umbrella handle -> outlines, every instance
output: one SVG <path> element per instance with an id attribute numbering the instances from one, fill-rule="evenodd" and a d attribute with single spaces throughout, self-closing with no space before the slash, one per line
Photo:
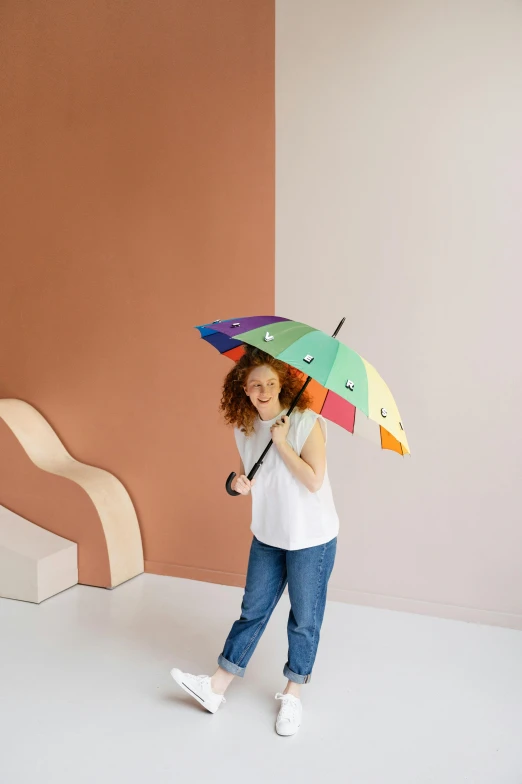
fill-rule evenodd
<path id="1" fill-rule="evenodd" d="M 252 480 L 262 464 L 263 460 L 262 459 L 272 444 L 272 439 L 269 445 L 258 462 L 254 465 L 249 473 L 247 479 Z M 236 476 L 236 472 L 232 472 L 229 476 L 226 481 L 226 489 L 228 494 L 234 496 L 240 495 L 240 493 L 233 490 L 231 486 L 233 480 Z"/>
<path id="2" fill-rule="evenodd" d="M 229 476 L 226 481 L 226 490 L 229 495 L 234 496 L 240 495 L 240 493 L 236 491 L 233 490 L 231 486 L 232 482 L 236 476 L 236 472 L 232 472 Z"/>

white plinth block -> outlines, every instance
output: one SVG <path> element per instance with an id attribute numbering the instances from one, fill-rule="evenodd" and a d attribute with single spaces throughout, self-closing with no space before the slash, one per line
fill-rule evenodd
<path id="1" fill-rule="evenodd" d="M 48 531 L 28 521 L 0 505 L 0 597 L 39 603 L 48 598 L 78 583 L 78 567 L 77 544 Z"/>

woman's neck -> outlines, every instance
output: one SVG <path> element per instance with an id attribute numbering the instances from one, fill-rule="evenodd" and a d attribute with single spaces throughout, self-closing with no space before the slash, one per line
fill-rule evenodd
<path id="1" fill-rule="evenodd" d="M 258 415 L 262 422 L 263 421 L 269 421 L 274 418 L 279 416 L 285 409 L 287 407 L 282 407 L 279 403 L 278 407 L 279 409 L 280 410 L 275 413 L 269 414 L 271 415 L 266 415 L 266 418 L 262 417 L 258 410 Z"/>

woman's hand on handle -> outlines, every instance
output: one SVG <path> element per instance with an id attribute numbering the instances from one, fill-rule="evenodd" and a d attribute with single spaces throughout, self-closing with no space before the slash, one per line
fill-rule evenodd
<path id="1" fill-rule="evenodd" d="M 249 480 L 246 475 L 242 474 L 243 475 L 236 476 L 231 485 L 233 490 L 243 495 L 249 494 L 257 479 Z"/>

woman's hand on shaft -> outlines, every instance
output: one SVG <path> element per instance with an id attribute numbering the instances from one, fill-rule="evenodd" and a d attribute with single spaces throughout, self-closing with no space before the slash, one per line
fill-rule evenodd
<path id="1" fill-rule="evenodd" d="M 288 416 L 282 416 L 271 426 L 270 431 L 271 437 L 273 442 L 275 446 L 282 444 L 286 442 L 290 426 L 290 421 Z"/>
<path id="2" fill-rule="evenodd" d="M 243 495 L 247 495 L 255 483 L 257 479 L 249 480 L 246 475 L 239 475 L 233 480 L 232 487 L 233 490 Z"/>

